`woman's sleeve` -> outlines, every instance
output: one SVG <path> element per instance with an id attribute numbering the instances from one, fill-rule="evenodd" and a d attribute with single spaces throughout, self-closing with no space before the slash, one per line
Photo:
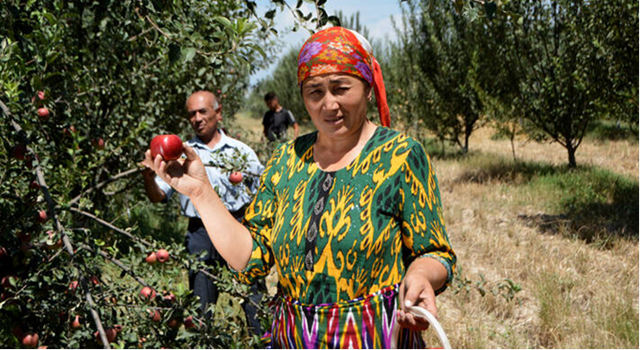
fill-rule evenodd
<path id="1" fill-rule="evenodd" d="M 429 257 L 437 260 L 443 264 L 447 271 L 448 276 L 446 285 L 435 293 L 443 292 L 452 280 L 456 264 L 456 256 L 451 246 L 445 227 L 440 193 L 437 179 L 429 158 L 421 145 L 416 142 L 411 148 L 404 165 L 404 177 L 400 191 L 403 199 L 401 206 L 403 243 L 407 254 L 403 257 L 407 267 L 417 258 Z"/>
<path id="2" fill-rule="evenodd" d="M 247 284 L 251 284 L 257 279 L 265 277 L 269 274 L 271 268 L 275 261 L 270 241 L 274 217 L 276 210 L 276 202 L 273 189 L 273 182 L 270 180 L 273 175 L 273 168 L 274 164 L 278 158 L 278 151 L 277 150 L 267 164 L 260 178 L 260 185 L 256 195 L 245 211 L 243 224 L 249 231 L 253 240 L 253 246 L 251 255 L 246 268 L 241 271 L 231 270 L 236 276 L 239 281 Z"/>

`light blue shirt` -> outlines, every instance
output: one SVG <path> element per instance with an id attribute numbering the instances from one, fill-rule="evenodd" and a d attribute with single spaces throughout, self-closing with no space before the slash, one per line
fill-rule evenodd
<path id="1" fill-rule="evenodd" d="M 220 141 L 211 149 L 201 140 L 197 136 L 193 139 L 188 141 L 187 145 L 193 148 L 204 164 L 206 172 L 210 182 L 229 211 L 237 211 L 250 203 L 259 186 L 259 176 L 264 169 L 255 152 L 246 144 L 225 135 L 222 130 L 218 130 L 221 136 Z M 208 166 L 215 164 L 222 164 L 224 159 L 237 159 L 238 154 L 246 157 L 244 168 L 238 170 L 243 173 L 243 181 L 238 184 L 232 184 L 229 180 L 230 171 L 218 166 Z M 201 217 L 188 197 L 180 193 L 180 199 L 182 214 L 188 217 Z M 175 190 L 156 175 L 155 181 L 166 196 L 167 200 L 171 197 Z"/>

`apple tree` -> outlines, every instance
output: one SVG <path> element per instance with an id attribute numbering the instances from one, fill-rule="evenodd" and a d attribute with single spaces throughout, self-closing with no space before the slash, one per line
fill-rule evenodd
<path id="1" fill-rule="evenodd" d="M 249 335 L 233 305 L 222 305 L 213 319 L 203 319 L 197 311 L 198 302 L 184 285 L 186 268 L 205 268 L 186 254 L 180 235 L 186 230 L 175 207 L 152 208 L 143 194 L 138 164 L 154 134 L 177 133 L 185 139 L 189 128 L 181 113 L 188 94 L 202 88 L 218 94 L 227 116 L 238 109 L 251 73 L 263 64 L 270 53 L 267 44 L 275 34 L 273 19 L 277 11 L 296 10 L 284 1 L 272 0 L 267 13 L 259 14 L 254 0 L 199 1 L 195 0 L 126 0 L 122 1 L 62 0 L 25 1 L 7 0 L 0 2 L 0 107 L 2 118 L 0 125 L 0 233 L 0 344 L 9 347 L 197 347 L 251 347 L 258 341 Z M 205 270 L 234 301 L 243 302 L 245 291 L 224 267 Z M 313 29 L 330 21 L 322 6 L 325 1 L 316 1 L 317 12 L 300 18 L 301 23 Z"/>

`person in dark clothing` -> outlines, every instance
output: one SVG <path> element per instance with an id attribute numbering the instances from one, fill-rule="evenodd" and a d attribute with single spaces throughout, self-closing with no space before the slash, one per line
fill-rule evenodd
<path id="1" fill-rule="evenodd" d="M 283 140 L 286 139 L 286 134 L 288 126 L 292 126 L 294 130 L 294 139 L 298 137 L 299 133 L 299 126 L 291 112 L 280 105 L 277 95 L 273 92 L 270 92 L 265 95 L 264 99 L 266 104 L 269 109 L 263 116 L 263 132 L 269 141 Z"/>

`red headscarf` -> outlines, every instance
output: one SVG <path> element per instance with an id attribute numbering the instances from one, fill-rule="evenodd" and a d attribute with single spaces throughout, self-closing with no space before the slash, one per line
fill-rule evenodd
<path id="1" fill-rule="evenodd" d="M 380 65 L 372 54 L 370 45 L 361 35 L 353 31 L 340 27 L 331 27 L 318 32 L 311 36 L 302 47 L 298 57 L 298 83 L 300 84 L 309 77 L 330 73 L 344 73 L 356 76 L 365 80 L 373 87 L 381 123 L 383 126 L 390 127 L 390 112 L 387 104 L 386 93 Z"/>

